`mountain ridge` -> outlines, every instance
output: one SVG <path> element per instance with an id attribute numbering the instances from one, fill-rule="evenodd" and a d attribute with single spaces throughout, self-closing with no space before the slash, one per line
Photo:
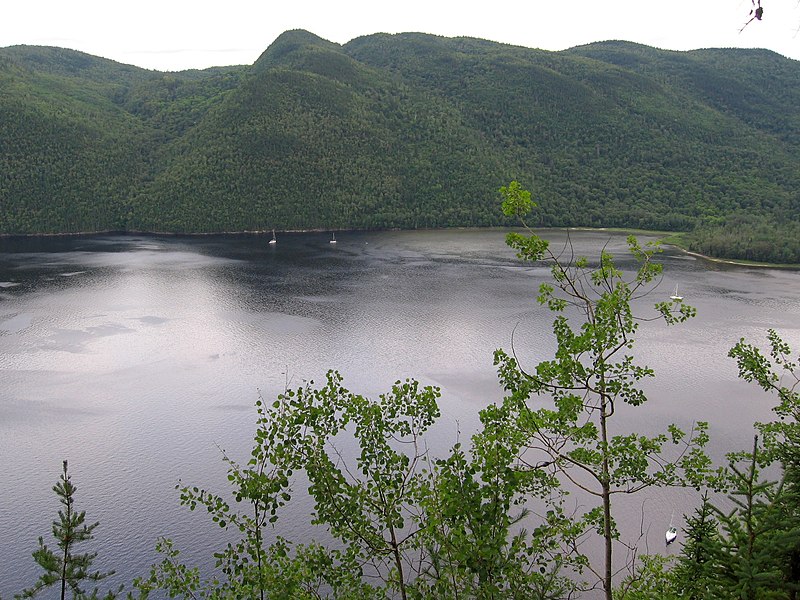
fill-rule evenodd
<path id="1" fill-rule="evenodd" d="M 800 63 L 768 51 L 724 50 L 666 51 L 622 41 L 599 42 L 554 53 L 466 37 L 448 38 L 417 33 L 367 35 L 339 45 L 300 29 L 280 35 L 252 65 L 166 73 L 145 70 L 66 49 L 20 46 L 0 49 L 0 158 L 5 176 L 0 178 L 0 234 L 23 234 L 105 230 L 170 231 L 186 233 L 266 229 L 435 227 L 509 225 L 496 206 L 496 189 L 516 177 L 538 198 L 537 226 L 615 226 L 684 231 L 690 249 L 718 256 L 800 263 L 800 127 Z"/>

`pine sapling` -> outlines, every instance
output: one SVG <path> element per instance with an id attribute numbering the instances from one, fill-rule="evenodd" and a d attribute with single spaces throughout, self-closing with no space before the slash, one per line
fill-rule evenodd
<path id="1" fill-rule="evenodd" d="M 99 598 L 97 589 L 87 595 L 80 586 L 86 581 L 97 582 L 113 574 L 113 571 L 104 573 L 90 570 L 97 553 L 75 553 L 75 545 L 93 539 L 93 532 L 99 523 L 85 524 L 85 511 L 76 511 L 74 505 L 74 495 L 77 488 L 71 481 L 68 471 L 68 460 L 63 460 L 63 473 L 53 489 L 63 507 L 58 513 L 58 520 L 53 521 L 52 528 L 53 536 L 57 542 L 57 550 L 52 549 L 45 544 L 42 537 L 39 537 L 39 546 L 32 554 L 35 561 L 44 571 L 35 584 L 14 597 L 18 599 L 35 597 L 41 591 L 54 586 L 60 586 L 60 599 L 65 600 L 68 588 L 72 593 L 72 598 L 78 600 Z M 116 593 L 110 591 L 102 598 L 110 600 L 116 597 Z"/>

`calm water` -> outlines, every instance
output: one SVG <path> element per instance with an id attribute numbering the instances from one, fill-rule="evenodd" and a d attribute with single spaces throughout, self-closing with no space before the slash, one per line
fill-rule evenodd
<path id="1" fill-rule="evenodd" d="M 119 582 L 127 582 L 155 560 L 154 543 L 159 534 L 173 537 L 191 560 L 205 560 L 220 543 L 220 533 L 205 517 L 180 508 L 174 487 L 179 479 L 227 494 L 220 448 L 244 460 L 249 449 L 258 394 L 268 398 L 310 379 L 321 381 L 327 368 L 338 368 L 351 390 L 371 396 L 386 391 L 394 380 L 412 376 L 443 388 L 443 419 L 437 439 L 443 449 L 476 427 L 478 409 L 501 397 L 492 365 L 492 350 L 509 346 L 514 327 L 517 356 L 530 364 L 548 357 L 554 346 L 548 334 L 551 317 L 533 302 L 538 285 L 547 275 L 546 269 L 519 266 L 500 231 L 453 231 L 445 232 L 342 234 L 334 247 L 323 234 L 283 235 L 274 248 L 259 236 L 187 238 L 101 236 L 63 239 L 0 240 L 0 596 L 8 598 L 39 576 L 30 554 L 40 534 L 46 537 L 59 505 L 50 488 L 57 480 L 63 458 L 69 459 L 79 508 L 101 523 L 95 533 L 102 567 L 116 567 Z M 655 431 L 673 421 L 687 428 L 693 420 L 711 420 L 715 454 L 749 445 L 752 420 L 767 418 L 772 401 L 736 379 L 736 366 L 725 354 L 741 336 L 761 341 L 767 328 L 774 327 L 796 346 L 800 346 L 800 277 L 798 273 L 720 265 L 666 251 L 664 280 L 648 302 L 667 298 L 676 285 L 700 315 L 689 324 L 671 329 L 657 322 L 642 327 L 638 356 L 656 370 L 657 378 L 648 385 L 651 401 L 620 426 Z M 654 492 L 647 494 L 647 519 L 652 521 L 652 547 L 657 547 L 671 513 L 691 509 L 691 495 Z M 572 233 L 577 252 L 595 256 L 603 245 L 621 257 L 625 238 L 612 233 Z M 285 519 L 288 538 L 308 536 L 305 518 Z M 547 232 L 556 245 L 564 241 L 564 232 Z"/>

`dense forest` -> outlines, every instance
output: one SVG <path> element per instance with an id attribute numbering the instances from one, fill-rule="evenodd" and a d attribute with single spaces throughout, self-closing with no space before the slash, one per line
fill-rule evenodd
<path id="1" fill-rule="evenodd" d="M 498 186 L 514 178 L 532 190 L 539 207 L 531 226 L 629 227 L 682 232 L 686 247 L 715 256 L 800 264 L 800 63 L 768 51 L 727 49 L 672 52 L 624 42 L 602 42 L 555 53 L 468 38 L 444 38 L 425 34 L 369 35 L 339 46 L 299 29 L 282 34 L 253 65 L 171 73 L 150 71 L 65 49 L 24 46 L 0 48 L 0 234 L 63 233 L 106 230 L 200 233 L 244 230 L 414 228 L 511 225 L 497 210 Z"/>

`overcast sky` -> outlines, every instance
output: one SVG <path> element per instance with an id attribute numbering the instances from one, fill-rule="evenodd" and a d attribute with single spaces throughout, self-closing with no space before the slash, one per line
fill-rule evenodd
<path id="1" fill-rule="evenodd" d="M 358 0 L 214 0 L 134 0 L 3 0 L 0 10 L 0 47 L 22 44 L 66 47 L 150 69 L 177 70 L 236 64 L 252 64 L 281 32 L 302 28 L 340 45 L 354 38 L 378 32 L 422 32 L 446 36 L 469 36 L 534 48 L 558 50 L 596 41 L 622 39 L 667 49 L 682 50 L 711 47 L 762 47 L 800 61 L 800 0 L 763 0 L 764 18 L 739 32 L 751 8 L 751 0 L 699 0 L 692 2 L 657 0 L 621 0 L 605 2 L 594 0 L 486 0 L 482 2 L 443 0 L 368 1 Z"/>

